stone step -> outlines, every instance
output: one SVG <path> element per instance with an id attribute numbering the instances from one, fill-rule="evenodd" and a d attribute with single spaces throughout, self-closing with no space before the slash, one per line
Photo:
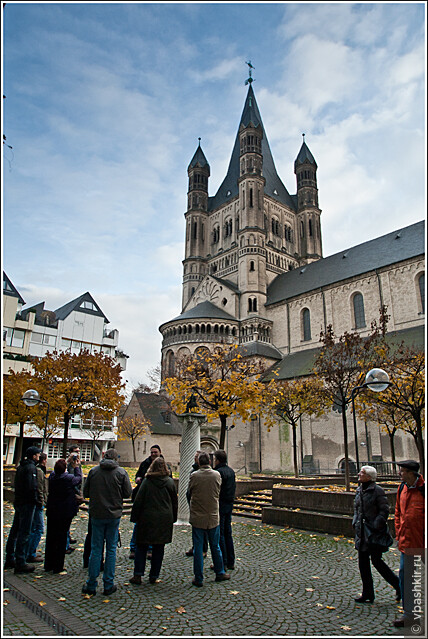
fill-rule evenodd
<path id="1" fill-rule="evenodd" d="M 272 491 L 268 489 L 263 490 L 253 491 L 239 497 L 235 500 L 233 512 L 234 516 L 243 516 L 261 520 L 262 516 L 262 509 L 272 505 Z"/>

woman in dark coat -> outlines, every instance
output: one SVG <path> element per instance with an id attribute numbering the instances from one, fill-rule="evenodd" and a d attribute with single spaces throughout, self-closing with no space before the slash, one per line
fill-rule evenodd
<path id="1" fill-rule="evenodd" d="M 54 471 L 49 477 L 49 490 L 46 508 L 47 522 L 47 528 L 44 567 L 45 571 L 61 572 L 64 568 L 64 563 L 67 540 L 67 534 L 73 518 L 77 513 L 78 509 L 75 487 L 82 483 L 82 472 L 77 460 L 69 460 L 74 470 L 74 474 L 66 472 L 67 464 L 66 459 L 60 459 L 55 464 Z"/>
<path id="2" fill-rule="evenodd" d="M 152 463 L 139 489 L 132 508 L 131 521 L 137 523 L 136 534 L 136 547 L 134 563 L 134 575 L 129 581 L 137 585 L 141 584 L 141 579 L 145 571 L 146 557 L 148 546 L 152 546 L 152 556 L 149 577 L 150 583 L 154 584 L 160 573 L 164 554 L 164 546 L 172 541 L 173 525 L 177 518 L 178 504 L 177 493 L 173 479 L 169 475 L 169 470 L 164 458 L 158 457 Z"/>
<path id="3" fill-rule="evenodd" d="M 354 599 L 359 603 L 373 603 L 375 596 L 370 561 L 379 573 L 396 591 L 396 601 L 400 601 L 399 578 L 382 559 L 382 551 L 380 547 L 376 549 L 369 548 L 363 524 L 365 520 L 370 528 L 380 533 L 386 529 L 389 512 L 389 505 L 383 488 L 376 484 L 377 471 L 373 466 L 363 466 L 358 475 L 360 484 L 357 489 L 354 504 L 353 526 L 355 530 L 355 547 L 358 551 L 359 568 L 363 586 L 362 595 Z"/>

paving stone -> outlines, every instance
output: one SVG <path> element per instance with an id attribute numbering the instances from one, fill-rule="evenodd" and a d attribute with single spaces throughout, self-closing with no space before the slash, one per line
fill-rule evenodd
<path id="1" fill-rule="evenodd" d="M 215 574 L 209 569 L 210 557 L 205 562 L 203 588 L 195 588 L 191 585 L 193 561 L 184 554 L 189 547 L 190 527 L 175 525 L 173 543 L 166 546 L 160 583 L 150 585 L 146 576 L 139 588 L 128 583 L 133 571 L 133 562 L 128 559 L 132 525 L 127 515 L 122 518 L 120 528 L 122 545 L 117 552 L 116 581 L 119 590 L 108 598 L 102 595 L 102 573 L 96 596 L 87 599 L 80 593 L 88 573 L 82 565 L 83 544 L 88 522 L 87 514 L 81 514 L 73 522 L 73 536 L 78 539 L 76 551 L 66 557 L 67 575 L 44 574 L 43 565 L 38 564 L 34 574 L 14 576 L 12 571 L 4 571 L 4 581 L 13 580 L 14 588 L 32 593 L 33 598 L 49 602 L 49 613 L 71 630 L 75 627 L 79 636 L 86 636 L 81 630 L 83 623 L 86 635 L 143 636 L 296 636 L 395 636 L 399 635 L 391 623 L 399 615 L 392 588 L 373 570 L 376 592 L 376 602 L 370 607 L 356 605 L 353 597 L 362 591 L 355 550 L 346 538 L 336 541 L 329 535 L 298 531 L 262 524 L 253 520 L 236 520 L 233 524 L 237 561 L 229 582 L 215 583 Z M 56 632 L 21 603 L 11 603 L 4 607 L 3 633 L 8 636 L 45 636 Z M 386 561 L 395 570 L 399 569 L 399 553 L 395 548 L 386 554 Z M 4 540 L 8 534 L 14 510 L 4 506 Z M 181 615 L 176 611 L 181 606 L 187 611 Z M 16 614 L 17 607 L 26 614 Z M 39 550 L 44 550 L 44 539 Z"/>

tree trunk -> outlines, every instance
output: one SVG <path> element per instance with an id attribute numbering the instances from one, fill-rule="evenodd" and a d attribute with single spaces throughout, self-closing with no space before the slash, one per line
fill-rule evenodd
<path id="1" fill-rule="evenodd" d="M 19 464 L 21 459 L 23 455 L 23 448 L 24 428 L 25 422 L 22 421 L 18 423 L 20 424 L 19 435 L 15 448 L 14 455 L 14 464 L 17 465 Z"/>
<path id="2" fill-rule="evenodd" d="M 293 450 L 293 458 L 294 472 L 294 476 L 297 478 L 299 475 L 298 467 L 297 454 L 297 442 L 296 425 L 294 421 L 292 421 L 292 428 Z"/>
<path id="3" fill-rule="evenodd" d="M 64 414 L 64 425 L 63 446 L 63 458 L 67 460 L 68 454 L 68 434 L 70 418 L 70 414 L 68 412 Z"/>
<path id="4" fill-rule="evenodd" d="M 342 417 L 343 433 L 344 443 L 345 479 L 345 489 L 348 493 L 350 490 L 350 484 L 349 461 L 348 438 L 347 424 L 346 411 L 346 406 L 345 402 L 342 402 Z"/>
<path id="5" fill-rule="evenodd" d="M 425 460 L 424 445 L 422 427 L 421 422 L 420 415 L 415 418 L 416 427 L 416 431 L 414 435 L 416 447 L 417 447 L 419 455 L 419 461 L 421 470 L 425 468 Z"/>
<path id="6" fill-rule="evenodd" d="M 220 421 L 221 425 L 220 438 L 219 448 L 222 450 L 226 449 L 225 448 L 225 444 L 226 428 L 227 419 L 226 415 L 220 415 Z"/>
<path id="7" fill-rule="evenodd" d="M 133 461 L 135 462 L 137 461 L 136 458 L 135 441 L 134 438 L 131 438 L 132 443 L 133 457 Z"/>
<path id="8" fill-rule="evenodd" d="M 388 431 L 390 443 L 391 461 L 395 463 L 396 459 L 395 453 L 394 438 L 396 430 L 395 432 L 395 429 L 392 433 Z"/>

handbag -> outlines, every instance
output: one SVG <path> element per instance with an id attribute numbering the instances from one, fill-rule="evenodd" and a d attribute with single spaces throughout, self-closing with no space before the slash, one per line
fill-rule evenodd
<path id="1" fill-rule="evenodd" d="M 380 530 L 376 530 L 371 527 L 365 519 L 363 519 L 364 536 L 369 549 L 370 550 L 379 550 L 383 553 L 388 551 L 389 547 L 393 544 L 393 539 L 389 531 L 387 523 L 384 528 Z"/>

